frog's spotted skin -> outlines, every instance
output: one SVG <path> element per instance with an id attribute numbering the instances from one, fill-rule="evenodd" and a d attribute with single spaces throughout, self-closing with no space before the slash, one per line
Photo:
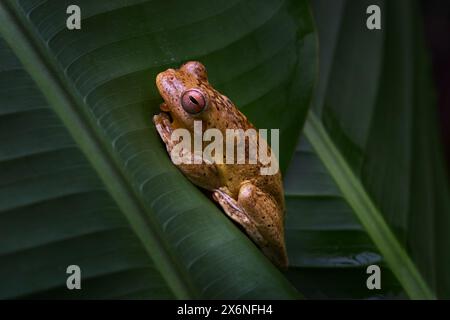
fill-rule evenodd
<path id="1" fill-rule="evenodd" d="M 261 249 L 267 257 L 279 267 L 286 268 L 288 263 L 284 239 L 284 197 L 280 172 L 274 175 L 260 175 L 261 164 L 203 164 L 182 164 L 177 166 L 194 184 L 212 192 L 214 200 L 219 203 L 227 215 L 242 226 L 248 235 Z M 195 120 L 202 120 L 202 130 L 213 128 L 220 130 L 225 138 L 225 129 L 241 129 L 246 130 L 254 127 L 226 96 L 222 95 L 209 84 L 205 67 L 199 62 L 191 61 L 183 65 L 178 69 L 169 69 L 157 75 L 156 82 L 159 91 L 165 102 L 160 105 L 163 112 L 153 118 L 157 130 L 170 153 L 174 146 L 170 136 L 174 129 L 184 128 L 193 133 Z M 185 111 L 181 100 L 184 92 L 191 89 L 200 91 L 207 101 L 206 106 L 202 112 L 197 114 L 191 114 Z M 257 140 L 258 144 L 266 142 Z"/>

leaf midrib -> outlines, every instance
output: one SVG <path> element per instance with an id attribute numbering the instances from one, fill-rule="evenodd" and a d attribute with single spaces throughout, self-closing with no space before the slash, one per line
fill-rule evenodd
<path id="1" fill-rule="evenodd" d="M 388 226 L 381 213 L 373 202 L 371 198 L 348 164 L 315 114 L 310 112 L 305 124 L 304 132 L 319 157 L 336 183 L 352 210 L 363 226 L 383 256 L 392 271 L 395 275 L 407 294 L 412 299 L 435 299 L 435 295 L 432 292 L 407 253 Z"/>
<path id="2" fill-rule="evenodd" d="M 159 234 L 158 227 L 153 224 L 142 201 L 127 181 L 116 156 L 111 149 L 102 144 L 102 137 L 92 120 L 82 108 L 83 104 L 82 99 L 73 87 L 58 75 L 58 68 L 41 43 L 36 40 L 36 35 L 29 25 L 24 23 L 22 14 L 16 14 L 19 9 L 15 3 L 0 2 L 0 32 L 51 105 L 54 111 L 62 120 L 70 134 L 93 167 L 106 187 L 111 196 L 118 205 L 160 272 L 175 295 L 179 298 L 191 298 L 198 295 L 188 276 L 183 275 L 183 271 L 178 265 L 176 259 L 172 255 L 163 237 Z"/>

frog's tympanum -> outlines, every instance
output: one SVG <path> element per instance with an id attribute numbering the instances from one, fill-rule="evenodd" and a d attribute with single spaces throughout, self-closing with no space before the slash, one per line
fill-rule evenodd
<path id="1" fill-rule="evenodd" d="M 273 175 L 261 175 L 260 170 L 261 164 L 233 164 L 204 162 L 195 164 L 194 160 L 192 164 L 176 164 L 182 173 L 196 185 L 212 192 L 212 197 L 223 209 L 226 214 L 243 228 L 247 234 L 273 263 L 282 268 L 286 268 L 288 263 L 284 239 L 284 197 L 280 171 Z M 202 130 L 214 128 L 220 130 L 225 137 L 225 129 L 241 129 L 246 130 L 254 127 L 227 97 L 218 92 L 208 81 L 206 69 L 201 63 L 192 61 L 184 64 L 178 69 L 169 69 L 158 74 L 156 81 L 157 87 L 164 101 L 159 108 L 164 112 L 154 116 L 153 120 L 157 130 L 170 155 L 176 143 L 171 140 L 171 134 L 175 129 L 182 128 L 194 133 L 194 121 L 202 120 Z M 193 159 L 198 156 L 194 153 L 190 153 Z"/>

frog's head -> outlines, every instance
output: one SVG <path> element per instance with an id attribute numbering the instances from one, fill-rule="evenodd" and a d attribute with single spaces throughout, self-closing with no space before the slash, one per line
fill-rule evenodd
<path id="1" fill-rule="evenodd" d="M 169 69 L 158 74 L 156 80 L 156 84 L 160 94 L 165 101 L 161 106 L 161 110 L 169 113 L 173 119 L 178 125 L 186 128 L 192 130 L 194 120 L 199 120 L 207 109 L 210 99 L 208 92 L 210 91 L 210 86 L 208 82 L 206 68 L 200 62 L 190 61 L 181 66 L 179 69 Z"/>

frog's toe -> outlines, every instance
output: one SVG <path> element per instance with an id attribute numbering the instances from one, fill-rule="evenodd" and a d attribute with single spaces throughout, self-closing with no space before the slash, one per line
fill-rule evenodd
<path id="1" fill-rule="evenodd" d="M 231 193 L 228 187 L 224 186 L 220 187 L 215 190 L 217 190 L 221 192 L 226 194 L 227 195 L 231 195 Z"/>
<path id="2" fill-rule="evenodd" d="M 170 123 L 170 118 L 168 114 L 164 112 L 162 112 L 153 116 L 153 121 L 155 124 L 158 123 Z"/>
<path id="3" fill-rule="evenodd" d="M 172 130 L 171 129 L 170 124 L 168 125 L 158 116 L 160 115 L 156 115 L 153 117 L 153 121 L 155 125 L 156 129 L 164 143 L 168 146 L 169 146 L 171 139 Z"/>

